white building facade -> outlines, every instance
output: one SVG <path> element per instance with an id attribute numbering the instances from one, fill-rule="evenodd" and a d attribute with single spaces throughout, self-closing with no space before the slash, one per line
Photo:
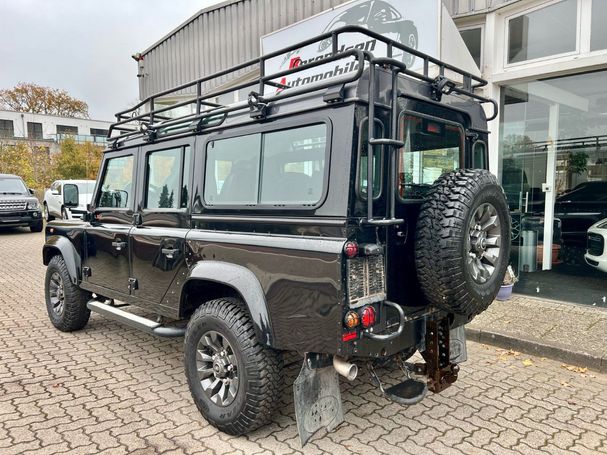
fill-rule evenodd
<path id="1" fill-rule="evenodd" d="M 51 115 L 27 113 L 0 110 L 0 142 L 6 144 L 27 141 L 38 147 L 48 147 L 51 152 L 57 151 L 59 141 L 67 137 L 73 137 L 78 143 L 91 142 L 104 146 L 106 142 L 106 138 L 111 122 L 87 119 L 55 116 Z"/>
<path id="2" fill-rule="evenodd" d="M 607 217 L 607 27 L 607 0 L 530 0 L 504 1 L 474 0 L 444 0 L 489 86 L 486 94 L 499 101 L 500 114 L 491 124 L 490 169 L 500 177 L 508 197 L 515 230 L 511 260 L 522 276 L 518 289 L 529 294 L 602 306 L 607 298 L 607 275 L 597 270 L 583 257 L 588 249 L 603 249 L 587 231 L 592 224 Z"/>

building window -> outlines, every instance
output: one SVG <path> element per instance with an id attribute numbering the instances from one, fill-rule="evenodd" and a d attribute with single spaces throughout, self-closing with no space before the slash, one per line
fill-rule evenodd
<path id="1" fill-rule="evenodd" d="M 577 0 L 564 0 L 551 5 L 510 19 L 508 23 L 508 63 L 516 63 L 569 52 L 575 51 L 577 43 Z"/>
<path id="2" fill-rule="evenodd" d="M 481 26 L 476 28 L 466 29 L 460 31 L 461 36 L 476 64 L 480 70 L 481 66 L 482 38 L 482 30 Z"/>
<path id="3" fill-rule="evenodd" d="M 57 134 L 72 135 L 77 135 L 78 133 L 78 128 L 75 126 L 57 125 L 56 129 L 57 133 Z"/>
<path id="4" fill-rule="evenodd" d="M 0 120 L 0 138 L 13 138 L 14 136 L 14 130 L 13 121 L 11 120 Z"/>
<path id="5" fill-rule="evenodd" d="M 42 140 L 43 138 L 43 134 L 42 125 L 41 123 L 33 122 L 27 122 L 27 134 L 28 138 L 38 140 Z"/>
<path id="6" fill-rule="evenodd" d="M 591 51 L 607 49 L 607 28 L 605 28 L 604 24 L 607 17 L 607 2 L 604 0 L 593 0 L 592 7 L 591 34 L 591 46 L 590 44 Z"/>
<path id="7" fill-rule="evenodd" d="M 90 135 L 94 136 L 98 136 L 107 137 L 108 133 L 108 130 L 106 129 L 90 128 Z"/>

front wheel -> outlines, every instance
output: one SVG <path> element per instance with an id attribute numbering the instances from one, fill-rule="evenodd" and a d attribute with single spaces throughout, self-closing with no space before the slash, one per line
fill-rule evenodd
<path id="1" fill-rule="evenodd" d="M 34 233 L 37 233 L 42 231 L 44 227 L 44 225 L 42 219 L 39 220 L 39 221 L 32 225 L 30 225 L 30 231 Z"/>
<path id="2" fill-rule="evenodd" d="M 202 305 L 193 315 L 188 325 L 185 338 L 185 371 L 190 390 L 196 405 L 206 420 L 222 431 L 232 435 L 240 435 L 245 434 L 269 422 L 276 404 L 279 399 L 282 382 L 282 358 L 280 353 L 261 344 L 257 341 L 253 325 L 248 314 L 239 300 L 232 298 L 223 298 L 210 301 Z"/>
<path id="3" fill-rule="evenodd" d="M 45 280 L 45 296 L 47 311 L 52 324 L 58 329 L 65 332 L 70 332 L 84 328 L 88 322 L 90 315 L 90 311 L 87 307 L 87 302 L 90 297 L 89 293 L 81 289 L 76 285 L 72 283 L 64 258 L 60 255 L 56 255 L 50 261 L 47 268 Z"/>
<path id="4" fill-rule="evenodd" d="M 51 215 L 48 206 L 46 202 L 43 204 L 43 208 L 44 218 L 45 218 L 47 222 L 53 221 L 54 220 L 54 216 Z"/>

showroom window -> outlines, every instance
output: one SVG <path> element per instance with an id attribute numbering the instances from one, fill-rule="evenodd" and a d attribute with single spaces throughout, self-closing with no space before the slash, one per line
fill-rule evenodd
<path id="1" fill-rule="evenodd" d="M 512 64 L 575 51 L 577 47 L 577 0 L 564 0 L 512 18 L 508 22 L 508 49 L 507 60 L 508 64 Z"/>
<path id="2" fill-rule="evenodd" d="M 511 264 L 519 277 L 516 292 L 591 305 L 601 301 L 605 293 L 605 273 L 597 267 L 597 254 L 588 256 L 589 240 L 592 236 L 593 226 L 607 220 L 607 101 L 607 71 L 596 71 L 515 83 L 502 87 L 500 136 L 501 182 L 509 203 L 512 225 Z M 578 292 L 583 285 L 585 292 Z"/>
<path id="3" fill-rule="evenodd" d="M 481 68 L 482 42 L 482 27 L 477 27 L 473 28 L 460 30 L 460 34 L 470 53 L 479 69 Z"/>
<path id="4" fill-rule="evenodd" d="M 604 24 L 607 20 L 607 1 L 603 0 L 593 0 L 592 7 L 591 37 L 591 42 L 590 49 L 591 51 L 607 49 L 607 29 Z"/>

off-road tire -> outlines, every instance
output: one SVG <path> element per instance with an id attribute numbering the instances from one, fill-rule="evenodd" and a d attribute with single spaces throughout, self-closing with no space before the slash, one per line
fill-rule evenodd
<path id="1" fill-rule="evenodd" d="M 30 225 L 30 231 L 34 233 L 38 233 L 43 231 L 44 225 L 42 220 L 41 218 L 38 222 L 32 225 Z"/>
<path id="2" fill-rule="evenodd" d="M 251 320 L 241 301 L 234 298 L 221 298 L 207 302 L 197 309 L 189 321 L 185 337 L 184 363 L 186 376 L 193 399 L 200 412 L 209 423 L 226 433 L 233 435 L 241 435 L 252 431 L 268 423 L 279 400 L 282 386 L 282 357 L 281 353 L 259 343 Z M 224 407 L 212 402 L 203 389 L 197 370 L 197 352 L 200 339 L 210 331 L 217 332 L 229 342 L 236 357 L 239 383 L 236 395 L 231 403 Z"/>
<path id="3" fill-rule="evenodd" d="M 504 192 L 494 176 L 486 170 L 472 169 L 463 169 L 443 174 L 433 185 L 422 206 L 418 220 L 415 243 L 415 262 L 421 289 L 428 303 L 438 308 L 454 313 L 467 316 L 469 320 L 486 309 L 491 304 L 500 288 L 509 260 L 511 238 L 509 210 Z M 467 264 L 469 255 L 471 224 L 476 210 L 484 204 L 492 204 L 499 219 L 500 250 L 495 269 L 486 282 L 481 284 L 474 280 Z"/>
<path id="4" fill-rule="evenodd" d="M 72 283 L 64 258 L 60 255 L 56 255 L 50 261 L 46 270 L 45 283 L 45 296 L 47 311 L 52 324 L 61 331 L 68 332 L 79 330 L 85 327 L 88 322 L 90 315 L 90 311 L 87 307 L 87 302 L 90 298 L 90 294 Z M 63 288 L 63 309 L 61 313 L 54 310 L 54 306 L 51 300 L 51 279 L 55 272 L 60 277 Z"/>

